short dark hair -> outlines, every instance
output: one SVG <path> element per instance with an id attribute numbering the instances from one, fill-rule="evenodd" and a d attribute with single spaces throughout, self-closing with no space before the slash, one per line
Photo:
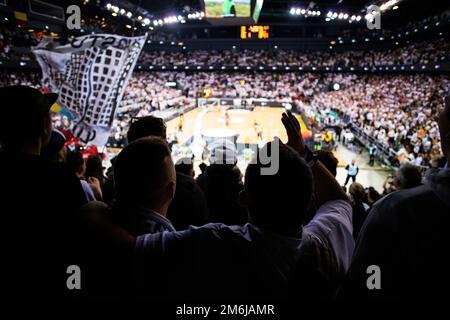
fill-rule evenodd
<path id="1" fill-rule="evenodd" d="M 83 156 L 81 152 L 77 150 L 73 151 L 69 151 L 66 156 L 66 164 L 69 169 L 75 174 L 79 174 L 82 173 L 83 169 L 84 161 Z"/>
<path id="2" fill-rule="evenodd" d="M 407 189 L 416 187 L 420 185 L 421 184 L 422 176 L 418 168 L 418 167 L 408 163 L 405 163 L 396 171 L 395 176 L 397 178 L 398 184 L 400 189 Z"/>
<path id="3" fill-rule="evenodd" d="M 180 159 L 176 162 L 175 167 L 176 172 L 181 173 L 186 175 L 190 175 L 190 174 L 194 168 L 193 165 L 193 160 L 190 158 L 186 157 Z"/>
<path id="4" fill-rule="evenodd" d="M 103 174 L 103 170 L 104 170 L 102 157 L 98 154 L 94 154 L 89 156 L 86 162 L 86 166 L 85 175 L 87 177 L 93 177 L 102 176 Z"/>
<path id="5" fill-rule="evenodd" d="M 117 199 L 139 200 L 150 199 L 158 200 L 158 190 L 163 187 L 167 179 L 166 158 L 171 156 L 170 150 L 166 142 L 160 137 L 151 136 L 138 139 L 132 142 L 120 152 L 116 159 L 114 167 L 114 177 Z"/>
<path id="6" fill-rule="evenodd" d="M 312 196 L 313 188 L 313 183 L 312 174 L 307 164 L 294 149 L 280 142 L 279 147 L 279 167 L 277 172 L 272 175 L 265 175 L 261 174 L 261 168 L 271 166 L 262 164 L 259 159 L 259 153 L 262 152 L 270 157 L 271 155 L 272 143 L 265 145 L 262 150 L 257 153 L 256 158 L 256 163 L 251 163 L 247 168 L 245 176 L 245 189 L 247 196 L 247 203 L 249 212 L 249 216 L 252 222 L 261 227 L 283 234 L 285 230 L 292 230 L 292 226 L 299 227 L 303 223 Z"/>
<path id="7" fill-rule="evenodd" d="M 337 173 L 338 160 L 333 154 L 331 151 L 324 150 L 320 150 L 316 152 L 316 154 L 321 163 L 325 166 L 334 177 L 336 177 Z"/>
<path id="8" fill-rule="evenodd" d="M 51 125 L 51 117 L 49 111 L 55 99 L 54 97 L 50 98 L 50 95 L 44 95 L 38 90 L 31 87 L 17 85 L 19 86 L 0 87 L 0 100 L 3 106 L 0 118 L 0 142 L 4 148 L 15 148 L 25 143 L 41 137 Z M 21 120 L 14 121 L 18 108 L 22 111 Z"/>
<path id="9" fill-rule="evenodd" d="M 163 119 L 152 116 L 144 116 L 146 117 L 136 118 L 131 124 L 127 134 L 127 139 L 129 143 L 141 138 L 149 136 L 156 136 L 166 140 L 166 125 Z"/>

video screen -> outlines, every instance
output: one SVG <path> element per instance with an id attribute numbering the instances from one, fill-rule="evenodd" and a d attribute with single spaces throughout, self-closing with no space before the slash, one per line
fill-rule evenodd
<path id="1" fill-rule="evenodd" d="M 250 17 L 251 13 L 251 0 L 205 0 L 205 14 L 207 18 L 211 18 L 244 17 Z"/>

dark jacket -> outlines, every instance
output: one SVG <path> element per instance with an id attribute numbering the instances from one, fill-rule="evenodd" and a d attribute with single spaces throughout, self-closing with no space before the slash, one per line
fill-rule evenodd
<path id="1" fill-rule="evenodd" d="M 450 219 L 450 170 L 440 170 L 427 173 L 426 184 L 415 188 L 392 193 L 382 199 L 375 204 L 362 229 L 356 245 L 352 263 L 345 283 L 341 291 L 341 297 L 346 298 L 375 299 L 408 298 L 441 298 L 448 297 L 448 289 L 450 285 L 450 279 L 448 275 L 450 256 L 450 239 L 449 235 Z M 368 290 L 366 282 L 373 273 L 368 274 L 367 268 L 373 264 L 380 268 L 381 290 Z"/>
<path id="2" fill-rule="evenodd" d="M 177 173 L 176 178 L 177 179 L 175 196 L 167 212 L 167 217 L 172 223 L 176 230 L 183 230 L 188 229 L 190 225 L 200 226 L 208 223 L 209 218 L 205 195 L 194 179 L 182 173 Z"/>

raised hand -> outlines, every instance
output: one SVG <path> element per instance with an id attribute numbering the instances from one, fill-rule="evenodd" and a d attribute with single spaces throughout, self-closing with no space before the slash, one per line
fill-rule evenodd
<path id="1" fill-rule="evenodd" d="M 303 157 L 305 153 L 305 147 L 301 131 L 300 125 L 297 119 L 290 111 L 286 111 L 286 112 L 282 114 L 282 122 L 286 130 L 288 137 L 288 145 L 297 151 Z"/>

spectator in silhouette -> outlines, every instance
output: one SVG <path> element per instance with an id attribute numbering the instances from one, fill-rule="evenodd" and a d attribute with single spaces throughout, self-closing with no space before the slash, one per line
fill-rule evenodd
<path id="1" fill-rule="evenodd" d="M 402 190 L 389 194 L 375 204 L 361 231 L 347 278 L 341 293 L 341 297 L 365 299 L 447 298 L 450 282 L 447 265 L 442 261 L 448 261 L 449 257 L 448 249 L 449 245 L 448 228 L 450 221 L 450 172 L 448 167 L 442 169 L 435 169 L 426 173 L 424 184 L 414 188 Z M 439 116 L 439 127 L 442 150 L 448 161 L 450 161 L 450 103 L 448 99 L 445 108 Z M 368 275 L 367 271 L 369 266 L 378 266 L 381 275 L 376 271 Z M 377 289 L 369 290 L 368 284 Z"/>
<path id="2" fill-rule="evenodd" d="M 310 158 L 312 153 L 306 152 L 300 133 L 300 126 L 293 115 L 285 115 L 283 121 L 288 130 L 289 146 L 283 144 L 277 140 L 265 146 L 261 154 L 275 155 L 273 151 L 277 152 L 278 168 L 273 174 L 260 174 L 270 166 L 261 162 L 258 154 L 255 162 L 249 165 L 246 172 L 245 187 L 240 194 L 240 200 L 248 209 L 249 223 L 244 226 L 228 226 L 219 223 L 190 228 L 184 231 L 156 233 L 133 237 L 110 223 L 102 214 L 105 206 L 98 205 L 85 207 L 83 214 L 92 225 L 100 224 L 103 236 L 119 246 L 128 248 L 134 254 L 133 276 L 137 288 L 144 296 L 171 297 L 222 298 L 251 297 L 255 298 L 286 297 L 292 283 L 304 283 L 295 280 L 309 278 L 297 274 L 309 260 L 318 259 L 334 261 L 333 271 L 340 271 L 339 266 L 349 262 L 342 262 L 353 249 L 353 240 L 351 236 L 351 207 L 346 196 L 337 182 L 320 162 Z M 313 176 L 317 202 L 321 205 L 312 222 L 305 227 L 301 227 L 305 212 L 310 204 L 313 191 Z M 139 160 L 151 141 L 146 138 L 133 143 Z M 310 247 L 324 248 L 328 254 L 317 253 L 311 256 L 304 255 L 303 246 Z M 298 294 L 311 297 L 312 288 L 303 286 L 301 290 L 295 290 Z M 307 159 L 313 169 L 310 169 L 303 157 Z M 291 180 L 296 184 L 296 188 L 292 188 Z M 168 197 L 164 197 L 166 203 L 171 201 Z M 159 288 L 156 292 L 149 288 Z M 328 296 L 329 292 L 319 292 Z M 315 250 L 308 249 L 309 254 Z M 164 184 L 171 183 L 166 179 Z"/>
<path id="3" fill-rule="evenodd" d="M 421 185 L 422 177 L 421 173 L 417 167 L 408 163 L 405 163 L 395 172 L 394 177 L 394 185 L 396 190 L 402 190 L 416 187 Z"/>
<path id="4" fill-rule="evenodd" d="M 191 158 L 183 158 L 178 160 L 175 166 L 176 174 L 177 186 L 174 199 L 170 205 L 167 216 L 168 218 L 173 224 L 176 230 L 185 230 L 191 225 L 200 226 L 209 222 L 208 210 L 204 193 L 193 178 L 195 173 L 194 172 L 193 163 Z"/>
<path id="5" fill-rule="evenodd" d="M 115 161 L 114 172 L 114 177 L 116 192 L 115 204 L 112 208 L 112 214 L 117 222 L 133 235 L 138 235 L 169 230 L 175 230 L 170 222 L 166 217 L 168 208 L 175 194 L 176 180 L 176 175 L 167 142 L 158 137 L 152 136 L 135 140 L 122 150 Z"/>
<path id="6" fill-rule="evenodd" d="M 361 228 L 367 216 L 368 211 L 370 208 L 366 201 L 366 195 L 364 187 L 360 183 L 355 182 L 350 185 L 349 192 L 351 196 L 353 211 L 352 221 L 353 223 L 353 236 L 356 241 L 359 234 Z"/>
<path id="7" fill-rule="evenodd" d="M 127 138 L 128 144 L 140 138 L 150 136 L 156 136 L 160 137 L 166 141 L 166 125 L 163 120 L 163 119 L 152 116 L 144 116 L 146 117 L 132 118 L 130 127 L 127 133 Z M 103 187 L 104 195 L 104 202 L 109 204 L 113 201 L 115 192 L 113 170 L 106 179 Z M 114 167 L 115 157 L 111 161 L 112 167 Z"/>
<path id="8" fill-rule="evenodd" d="M 49 142 L 52 130 L 50 108 L 56 100 L 56 95 L 50 94 L 45 95 L 33 88 L 22 86 L 0 87 L 0 100 L 2 104 L 0 119 L 0 140 L 3 150 L 0 154 L 0 165 L 1 187 L 0 198 L 3 229 L 1 235 L 2 262 L 0 272 L 3 276 L 1 291 L 3 296 L 16 297 L 20 296 L 45 297 L 61 297 L 77 294 L 68 291 L 66 286 L 67 274 L 68 265 L 77 264 L 82 268 L 83 262 L 78 254 L 79 234 L 76 230 L 77 220 L 75 213 L 86 201 L 79 180 L 61 164 L 49 162 L 41 156 L 41 151 Z M 15 121 L 18 109 L 21 110 L 20 122 Z"/>
<path id="9" fill-rule="evenodd" d="M 66 156 L 66 164 L 70 171 L 76 175 L 79 179 L 83 190 L 88 201 L 102 200 L 102 192 L 99 181 L 95 177 L 91 177 L 86 179 L 84 174 L 86 165 L 81 152 L 77 150 L 69 151 Z"/>
<path id="10" fill-rule="evenodd" d="M 104 169 L 103 163 L 102 156 L 98 154 L 94 154 L 96 155 L 90 155 L 86 161 L 85 172 L 84 174 L 85 178 L 89 180 L 91 177 L 96 179 L 99 183 L 102 188 L 105 180 Z"/>
<path id="11" fill-rule="evenodd" d="M 239 202 L 239 193 L 243 190 L 242 175 L 237 166 L 237 151 L 235 145 L 231 141 L 223 139 L 219 139 L 210 144 L 210 164 L 203 175 L 197 179 L 199 185 L 205 193 L 210 216 L 210 222 L 220 222 L 229 225 L 243 225 L 248 221 L 246 211 Z"/>

